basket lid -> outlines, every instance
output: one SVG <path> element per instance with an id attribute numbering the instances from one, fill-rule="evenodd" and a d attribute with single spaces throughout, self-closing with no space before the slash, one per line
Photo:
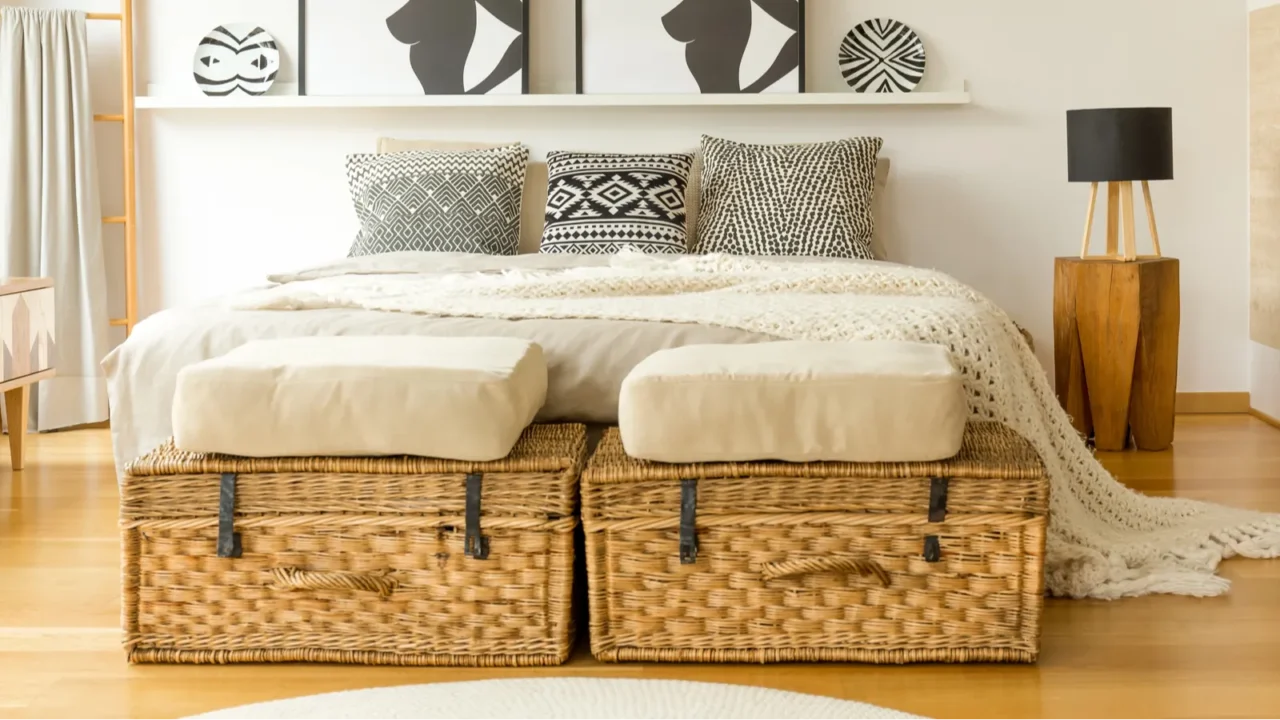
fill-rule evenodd
<path id="1" fill-rule="evenodd" d="M 576 464 L 586 442 L 586 426 L 579 424 L 555 425 L 534 425 L 527 428 L 509 455 L 501 460 L 489 462 L 471 462 L 418 457 L 341 457 L 253 458 L 188 452 L 177 449 L 171 440 L 161 447 L 127 465 L 124 473 L 131 478 L 179 474 L 264 473 L 346 473 L 369 474 L 488 473 L 552 472 L 568 469 Z"/>
<path id="2" fill-rule="evenodd" d="M 583 474 L 583 483 L 606 484 L 707 478 L 796 477 L 852 477 L 869 478 L 960 477 L 976 479 L 1040 479 L 1045 473 L 1043 463 L 1030 443 L 1013 431 L 997 422 L 968 423 L 960 453 L 952 459 L 932 462 L 873 463 L 823 462 L 812 463 L 758 462 L 726 462 L 683 464 L 664 464 L 632 458 L 625 453 L 619 430 L 613 427 L 607 431 Z"/>

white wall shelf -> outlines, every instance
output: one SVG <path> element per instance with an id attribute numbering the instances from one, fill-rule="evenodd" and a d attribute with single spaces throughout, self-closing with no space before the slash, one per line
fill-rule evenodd
<path id="1" fill-rule="evenodd" d="M 412 96 L 396 97 L 267 95 L 261 96 L 210 97 L 191 95 L 152 95 L 135 97 L 135 108 L 141 110 L 172 109 L 287 109 L 396 108 L 591 107 L 703 107 L 748 106 L 752 107 L 829 106 L 967 105 L 972 101 L 968 91 L 949 92 L 924 92 L 897 94 L 866 94 L 852 93 L 660 95 L 595 95 L 549 94 L 464 96 Z"/>

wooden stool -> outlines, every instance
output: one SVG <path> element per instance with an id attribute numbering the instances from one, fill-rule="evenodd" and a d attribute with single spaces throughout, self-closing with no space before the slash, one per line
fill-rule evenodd
<path id="1" fill-rule="evenodd" d="M 1117 451 L 1126 449 L 1130 430 L 1138 450 L 1166 450 L 1173 442 L 1180 320 L 1179 260 L 1168 258 L 1146 258 L 1131 262 L 1102 259 L 1069 257 L 1056 259 L 1054 314 L 1057 394 L 1078 432 L 1094 435 L 1098 450 Z"/>

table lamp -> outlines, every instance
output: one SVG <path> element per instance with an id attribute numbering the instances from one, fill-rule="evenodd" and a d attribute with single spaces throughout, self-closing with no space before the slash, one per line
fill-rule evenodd
<path id="1" fill-rule="evenodd" d="M 1114 108 L 1073 110 L 1067 112 L 1068 140 L 1069 182 L 1087 182 L 1092 184 L 1081 254 L 1081 259 L 1088 259 L 1090 243 L 1100 182 L 1108 182 L 1107 249 L 1103 258 L 1132 262 L 1137 260 L 1133 182 L 1141 182 L 1155 257 L 1161 257 L 1160 243 L 1149 185 L 1150 181 L 1173 180 L 1172 108 Z M 1122 234 L 1124 243 L 1121 254 L 1119 240 Z"/>

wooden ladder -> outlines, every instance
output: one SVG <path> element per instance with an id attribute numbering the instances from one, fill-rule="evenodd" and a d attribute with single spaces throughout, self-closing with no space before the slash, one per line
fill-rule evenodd
<path id="1" fill-rule="evenodd" d="M 87 20 L 112 21 L 120 23 L 122 90 L 122 114 L 94 114 L 94 121 L 121 123 L 123 135 L 124 197 L 124 216 L 103 216 L 103 224 L 123 225 L 125 261 L 125 317 L 110 319 L 110 326 L 125 328 L 126 335 L 130 334 L 137 322 L 136 192 L 133 21 L 133 0 L 121 0 L 121 11 L 117 13 L 86 13 Z"/>

